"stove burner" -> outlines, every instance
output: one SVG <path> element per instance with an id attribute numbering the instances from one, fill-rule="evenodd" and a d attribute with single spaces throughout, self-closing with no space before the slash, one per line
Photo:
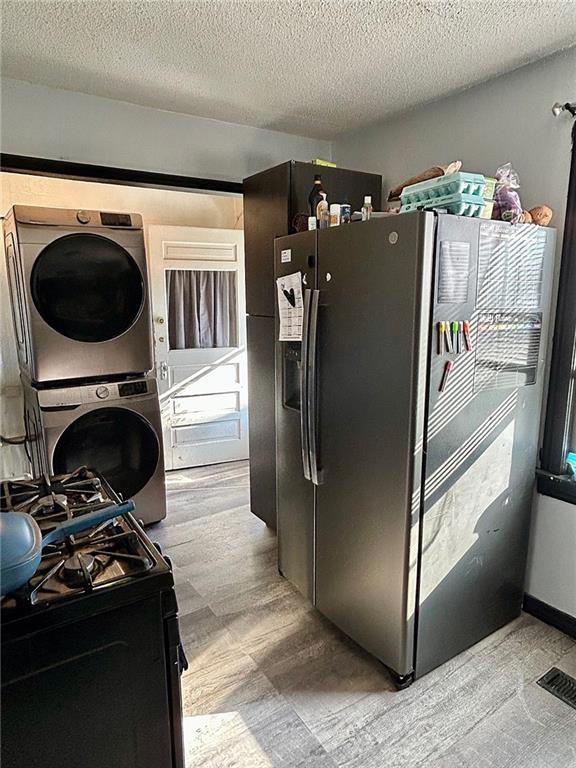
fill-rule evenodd
<path id="1" fill-rule="evenodd" d="M 2 609 L 22 610 L 24 606 L 34 607 L 47 606 L 61 600 L 102 590 L 143 575 L 153 568 L 156 561 L 156 553 L 151 550 L 145 537 L 141 537 L 130 518 L 120 517 L 100 524 L 44 548 L 39 566 L 31 580 L 13 595 L 4 596 L 1 600 Z M 33 515 L 44 536 L 60 522 L 78 517 L 110 505 L 119 503 L 120 499 L 100 475 L 82 466 L 74 472 L 50 477 L 45 475 L 31 480 L 0 481 L 0 514 L 18 511 Z"/>
<path id="2" fill-rule="evenodd" d="M 56 493 L 51 493 L 36 500 L 30 507 L 29 514 L 33 515 L 42 514 L 51 514 L 61 512 L 66 512 L 68 509 L 68 500 L 66 494 Z"/>
<path id="3" fill-rule="evenodd" d="M 96 565 L 96 560 L 92 555 L 85 553 L 77 552 L 67 559 L 63 566 L 63 576 L 65 581 L 72 584 L 79 584 L 87 581 L 91 581 L 91 577 Z"/>

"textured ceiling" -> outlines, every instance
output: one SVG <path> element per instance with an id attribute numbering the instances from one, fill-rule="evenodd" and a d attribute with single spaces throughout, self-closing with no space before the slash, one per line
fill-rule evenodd
<path id="1" fill-rule="evenodd" d="M 5 76 L 173 111 L 329 139 L 336 134 L 395 114 L 502 73 L 576 42 L 576 1 L 551 0 L 458 0 L 309 0 L 206 0 L 151 0 L 67 0 L 3 0 L 2 5 L 2 72 Z"/>

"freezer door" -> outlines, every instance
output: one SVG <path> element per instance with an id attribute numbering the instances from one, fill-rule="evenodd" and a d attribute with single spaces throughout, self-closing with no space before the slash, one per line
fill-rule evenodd
<path id="1" fill-rule="evenodd" d="M 418 531 L 419 487 L 426 372 L 434 215 L 418 213 L 343 226 L 319 232 L 318 259 L 319 312 L 317 329 L 318 471 L 316 530 L 316 607 L 343 631 L 400 675 L 413 671 L 412 647 Z"/>
<path id="2" fill-rule="evenodd" d="M 440 215 L 438 221 L 432 322 L 436 339 L 432 348 L 427 433 L 425 489 L 423 499 L 421 574 L 419 595 L 416 673 L 418 677 L 453 657 L 520 614 L 522 602 L 545 367 L 554 254 L 554 230 L 537 227 Z M 468 322 L 470 343 L 455 338 L 452 352 L 438 346 L 438 323 Z M 441 380 L 448 361 L 454 365 L 441 392 Z"/>
<path id="3" fill-rule="evenodd" d="M 314 507 L 315 495 L 309 472 L 309 450 L 307 440 L 305 374 L 302 365 L 305 360 L 306 340 L 302 342 L 276 342 L 276 437 L 279 570 L 288 579 L 308 598 L 313 599 Z M 302 275 L 304 292 L 309 305 L 311 291 L 315 288 L 316 270 L 316 231 L 311 231 L 277 239 L 275 243 L 275 276 L 279 277 L 298 272 Z M 279 322 L 276 318 L 276 338 L 278 338 Z"/>

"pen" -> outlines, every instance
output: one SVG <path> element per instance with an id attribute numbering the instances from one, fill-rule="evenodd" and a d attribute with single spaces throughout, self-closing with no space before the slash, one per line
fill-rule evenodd
<path id="1" fill-rule="evenodd" d="M 454 362 L 449 360 L 445 364 L 443 372 L 441 381 L 439 387 L 439 391 L 442 392 L 445 390 L 447 384 L 448 378 L 454 366 Z"/>

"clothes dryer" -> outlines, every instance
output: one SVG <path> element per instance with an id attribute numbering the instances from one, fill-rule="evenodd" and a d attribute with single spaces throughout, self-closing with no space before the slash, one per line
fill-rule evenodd
<path id="1" fill-rule="evenodd" d="M 55 382 L 107 379 L 148 372 L 153 368 L 152 336 L 145 250 L 141 216 L 137 214 L 16 206 L 11 209 L 4 222 L 5 249 L 19 362 L 23 375 L 39 387 Z"/>

